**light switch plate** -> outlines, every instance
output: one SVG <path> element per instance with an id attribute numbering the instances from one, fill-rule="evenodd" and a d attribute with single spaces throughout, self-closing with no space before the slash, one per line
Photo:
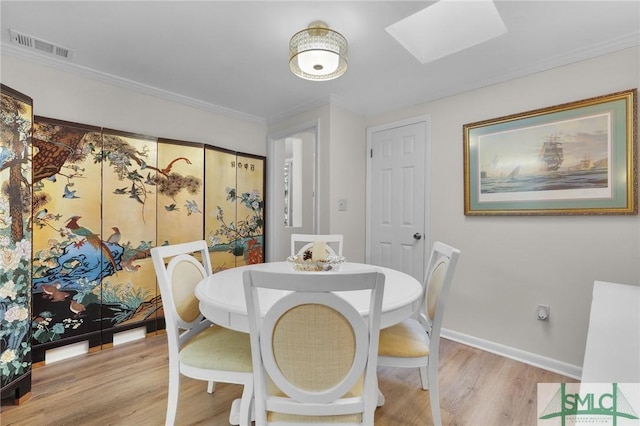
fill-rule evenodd
<path id="1" fill-rule="evenodd" d="M 339 211 L 347 211 L 347 200 L 345 199 L 339 199 L 339 203 L 338 208 Z"/>

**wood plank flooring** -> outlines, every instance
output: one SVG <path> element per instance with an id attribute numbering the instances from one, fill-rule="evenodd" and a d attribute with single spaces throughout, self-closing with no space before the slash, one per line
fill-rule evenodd
<path id="1" fill-rule="evenodd" d="M 59 426 L 68 425 L 164 425 L 167 391 L 167 361 L 166 335 L 161 334 L 141 340 L 51 364 L 33 371 L 32 397 L 22 405 L 16 406 L 5 400 L 0 413 L 0 424 L 4 426 L 15 425 Z M 575 380 L 444 339 L 441 344 L 440 381 L 440 395 L 443 423 L 447 425 L 486 426 L 536 425 L 536 383 L 574 382 Z M 415 426 L 432 424 L 428 391 L 421 391 L 417 370 L 379 368 L 380 387 L 386 398 L 386 404 L 376 410 L 376 426 Z M 233 400 L 240 397 L 242 389 L 239 385 L 217 384 L 215 394 L 206 394 L 206 382 L 182 378 L 177 425 L 228 425 L 229 409 Z"/>

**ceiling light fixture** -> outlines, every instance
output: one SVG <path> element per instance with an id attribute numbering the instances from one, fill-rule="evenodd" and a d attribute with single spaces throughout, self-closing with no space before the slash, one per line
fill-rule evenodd
<path id="1" fill-rule="evenodd" d="M 347 41 L 340 33 L 330 29 L 327 24 L 321 21 L 313 21 L 308 27 L 292 36 L 289 45 L 289 63 L 291 72 L 304 79 L 318 81 L 332 80 L 344 74 L 347 68 L 347 52 L 348 48 Z"/>

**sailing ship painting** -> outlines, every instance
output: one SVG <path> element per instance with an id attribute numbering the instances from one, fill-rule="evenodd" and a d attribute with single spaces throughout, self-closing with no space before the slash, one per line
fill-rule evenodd
<path id="1" fill-rule="evenodd" d="M 557 135 L 551 135 L 548 139 L 544 141 L 540 154 L 540 159 L 543 163 L 546 171 L 557 171 L 560 167 L 564 159 L 562 143 Z"/>
<path id="2" fill-rule="evenodd" d="M 585 154 L 579 165 L 579 169 L 584 170 L 588 170 L 593 169 L 597 166 L 595 164 L 591 159 L 591 158 L 589 154 Z"/>
<path id="3" fill-rule="evenodd" d="M 516 152 L 509 151 L 501 145 L 502 149 L 492 153 L 492 159 L 480 170 L 481 194 L 487 194 L 563 190 L 601 188 L 607 188 L 609 184 L 608 161 L 606 150 L 594 149 L 593 143 L 584 141 L 573 135 L 569 136 L 550 133 Z M 602 156 L 595 161 L 591 159 L 598 155 Z"/>
<path id="4" fill-rule="evenodd" d="M 464 215 L 547 215 L 584 214 L 637 214 L 637 168 L 636 101 L 637 89 L 607 95 L 467 124 L 463 125 Z"/>

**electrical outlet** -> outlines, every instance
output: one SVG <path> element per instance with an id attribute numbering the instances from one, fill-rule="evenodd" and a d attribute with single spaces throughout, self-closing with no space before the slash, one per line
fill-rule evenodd
<path id="1" fill-rule="evenodd" d="M 537 319 L 543 321 L 548 321 L 549 319 L 550 311 L 550 307 L 549 305 L 545 305 L 539 304 L 537 307 Z"/>

